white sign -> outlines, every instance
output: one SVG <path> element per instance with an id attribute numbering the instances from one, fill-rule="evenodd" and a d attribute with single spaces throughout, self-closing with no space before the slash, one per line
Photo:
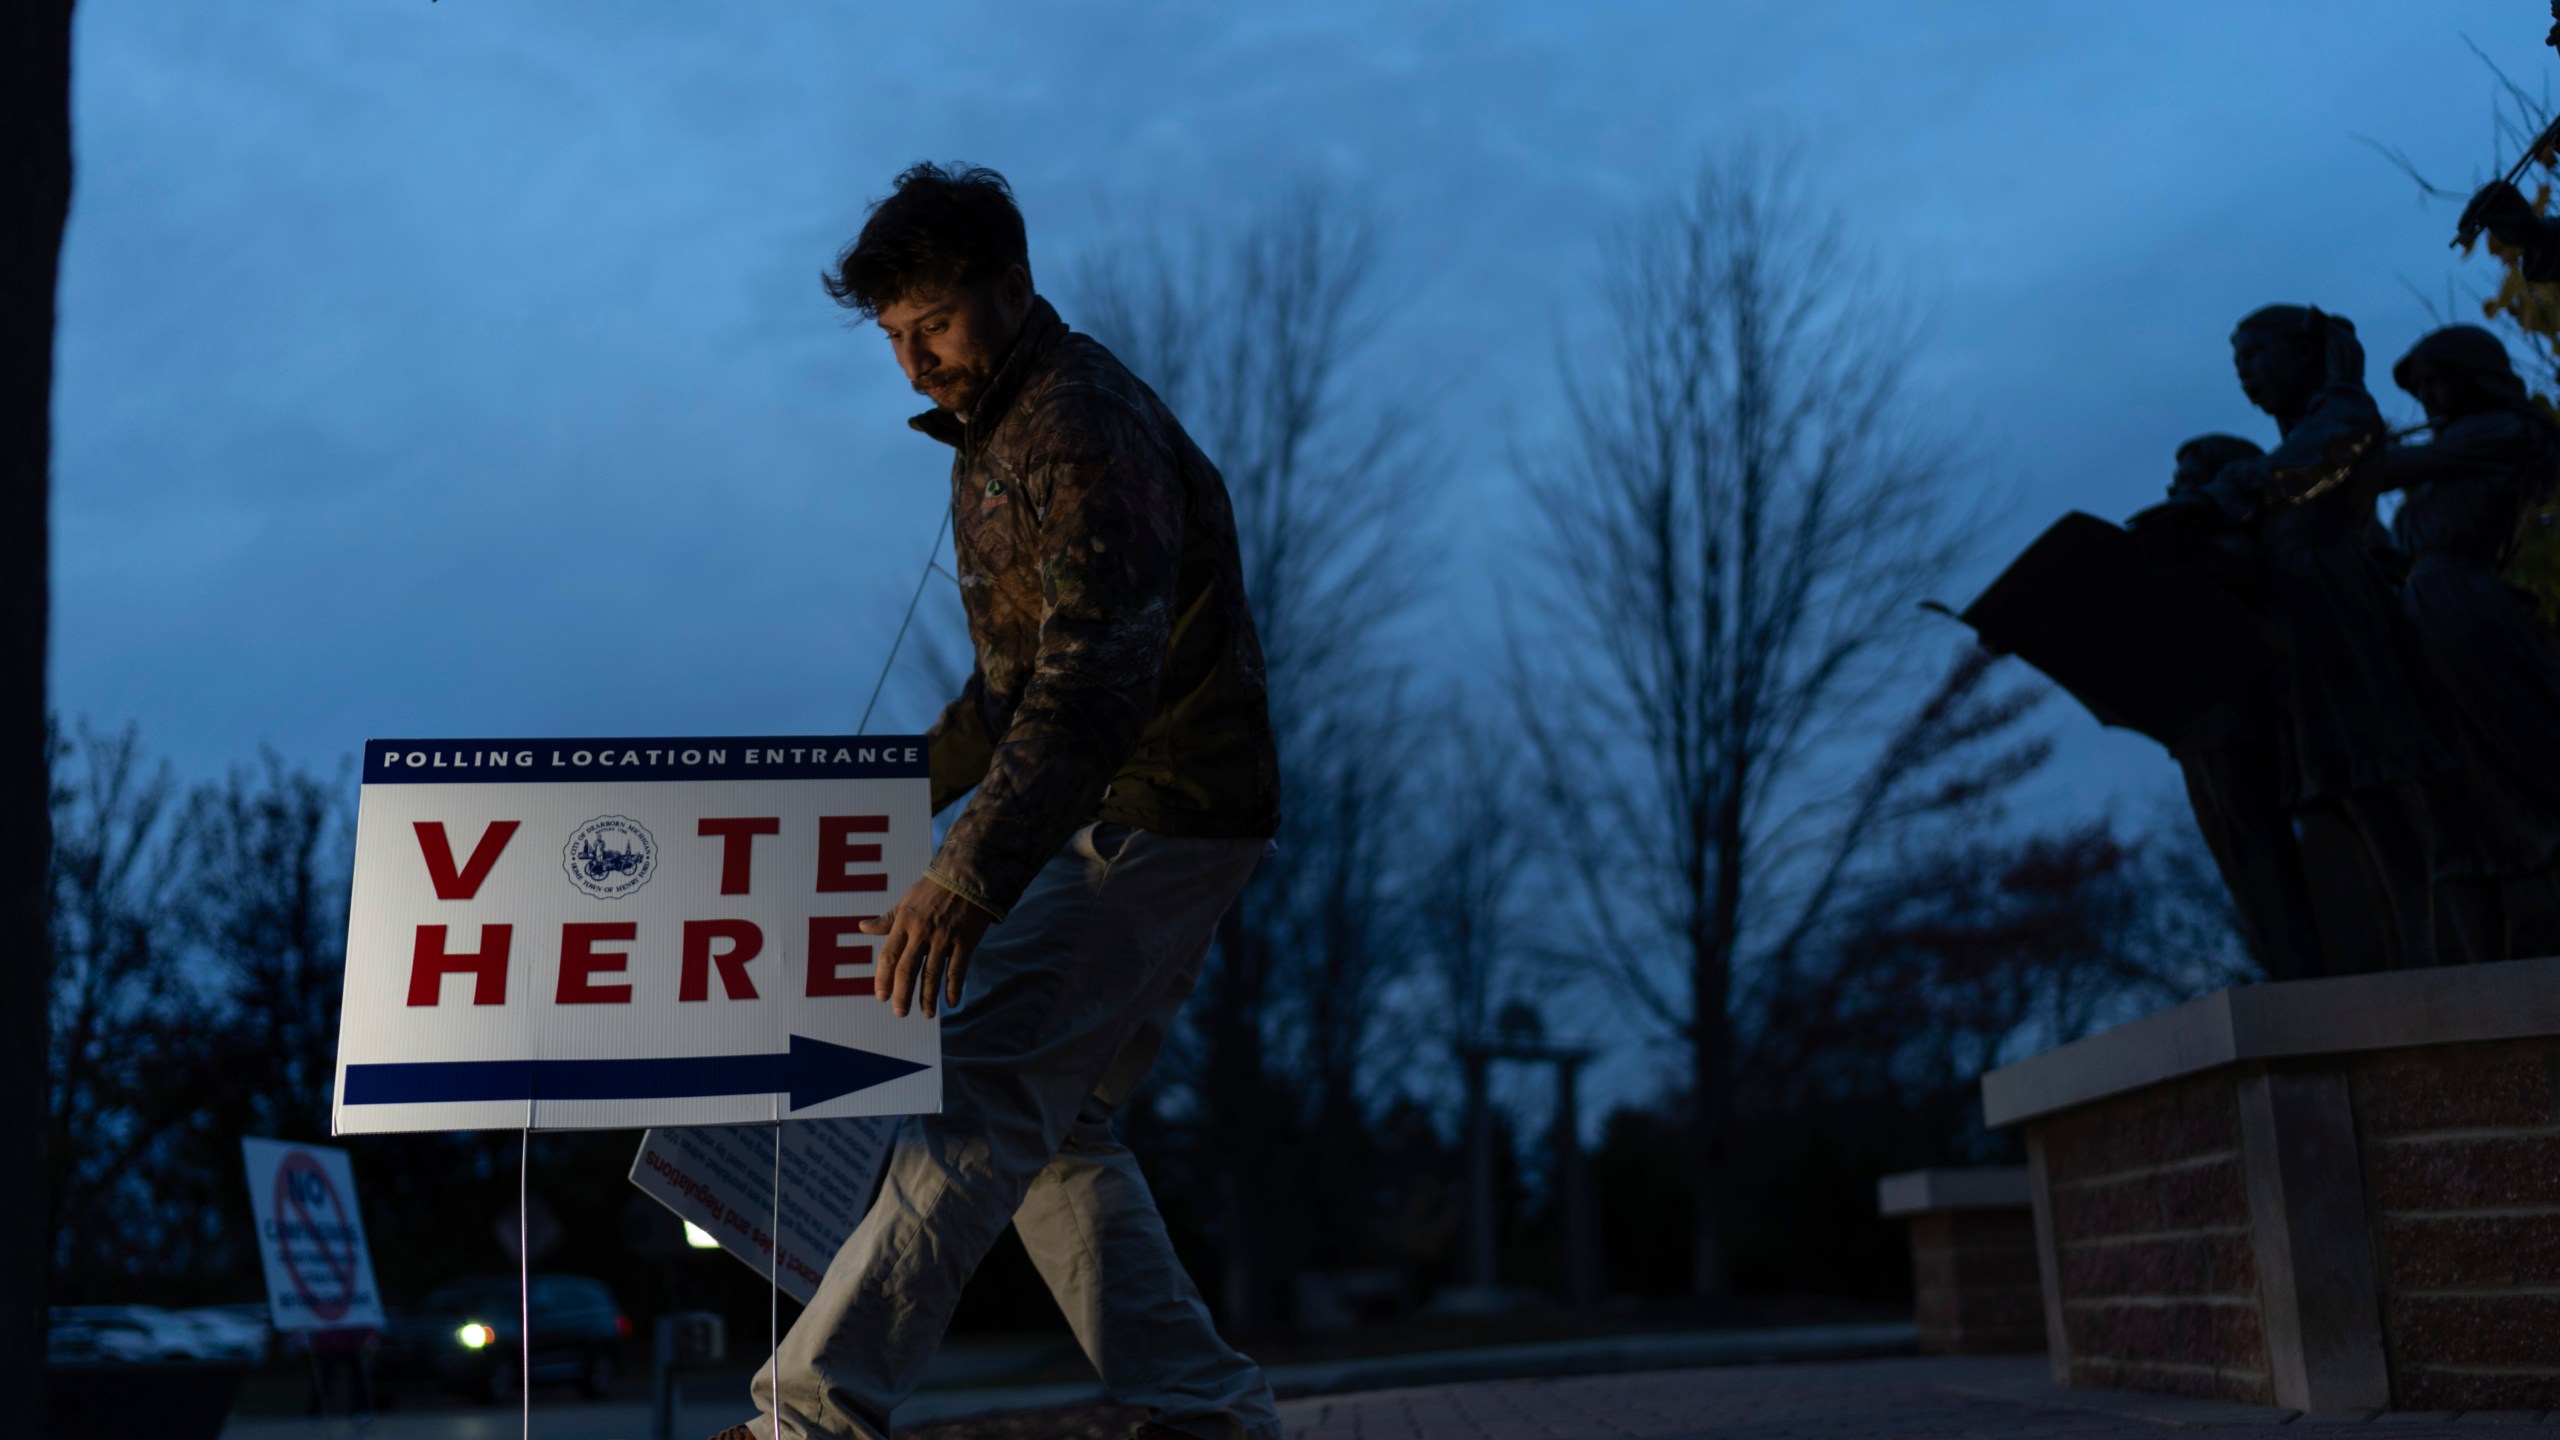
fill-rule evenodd
<path id="1" fill-rule="evenodd" d="M 337 1133 L 447 1129 L 696 1126 L 937 1111 L 940 1107 L 939 1026 L 919 1008 L 903 1019 L 872 997 L 875 940 L 858 932 L 919 877 L 931 851 L 924 743 L 920 737 L 372 742 L 365 747 L 334 1110 Z"/>
<path id="2" fill-rule="evenodd" d="M 718 1241 L 721 1247 L 807 1306 L 831 1260 L 867 1212 L 897 1121 L 883 1118 L 785 1123 L 781 1128 L 780 1273 L 774 1274 L 774 1132 L 742 1129 L 653 1129 L 645 1135 L 629 1177 L 637 1187 Z"/>
<path id="3" fill-rule="evenodd" d="M 244 1136 L 242 1148 L 274 1327 L 283 1332 L 383 1327 L 384 1316 L 364 1236 L 347 1152 L 336 1148 Z"/>

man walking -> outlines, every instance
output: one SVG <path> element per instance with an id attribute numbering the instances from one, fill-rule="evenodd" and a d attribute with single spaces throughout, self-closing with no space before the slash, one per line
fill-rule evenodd
<path id="1" fill-rule="evenodd" d="M 974 674 L 930 731 L 934 809 L 975 790 L 921 880 L 866 930 L 881 937 L 875 988 L 898 1013 L 943 1011 L 944 1112 L 902 1123 L 877 1201 L 754 1386 L 756 1440 L 888 1436 L 892 1408 L 916 1387 L 968 1277 L 1010 1219 L 1114 1399 L 1149 1410 L 1140 1437 L 1277 1437 L 1279 1424 L 1260 1368 L 1225 1344 L 1173 1251 L 1138 1164 L 1110 1130 L 1195 983 L 1215 922 L 1245 883 L 1278 821 L 1278 784 L 1260 647 L 1246 603 L 1230 506 L 1221 477 L 1154 393 L 1092 339 L 1069 330 L 1032 284 L 1023 223 L 1005 180 L 992 170 L 918 164 L 900 175 L 825 282 L 837 301 L 877 320 L 909 382 L 936 405 L 910 425 L 951 446 L 956 566 L 975 655 Z"/>

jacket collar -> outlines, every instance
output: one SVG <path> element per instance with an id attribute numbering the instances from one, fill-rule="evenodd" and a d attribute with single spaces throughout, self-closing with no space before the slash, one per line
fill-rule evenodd
<path id="1" fill-rule="evenodd" d="M 967 421 L 938 407 L 910 418 L 910 428 L 958 449 L 973 437 L 982 440 L 999 426 L 1030 373 L 1037 368 L 1068 329 L 1048 301 L 1036 295 L 1019 335 Z"/>

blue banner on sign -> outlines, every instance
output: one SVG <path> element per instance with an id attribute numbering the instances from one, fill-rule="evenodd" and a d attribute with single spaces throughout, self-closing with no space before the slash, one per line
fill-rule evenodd
<path id="1" fill-rule="evenodd" d="M 691 1057 L 364 1063 L 347 1065 L 343 1099 L 347 1105 L 524 1100 L 604 1100 L 684 1098 L 785 1092 L 791 1109 L 802 1109 L 927 1069 L 926 1065 L 794 1034 L 788 1052 Z"/>
<path id="2" fill-rule="evenodd" d="M 780 737 L 602 738 L 486 740 L 371 740 L 364 747 L 363 784 L 538 783 L 572 781 L 669 781 L 783 779 L 891 779 L 927 776 L 926 742 L 922 736 L 784 736 Z"/>

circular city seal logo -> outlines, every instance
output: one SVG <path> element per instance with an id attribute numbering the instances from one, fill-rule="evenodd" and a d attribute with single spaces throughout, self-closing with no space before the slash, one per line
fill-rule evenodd
<path id="1" fill-rule="evenodd" d="M 638 822 L 621 815 L 607 815 L 590 820 L 573 831 L 564 850 L 564 868 L 572 884 L 587 895 L 604 899 L 621 898 L 644 886 L 654 873 L 657 847 L 649 831 Z"/>

